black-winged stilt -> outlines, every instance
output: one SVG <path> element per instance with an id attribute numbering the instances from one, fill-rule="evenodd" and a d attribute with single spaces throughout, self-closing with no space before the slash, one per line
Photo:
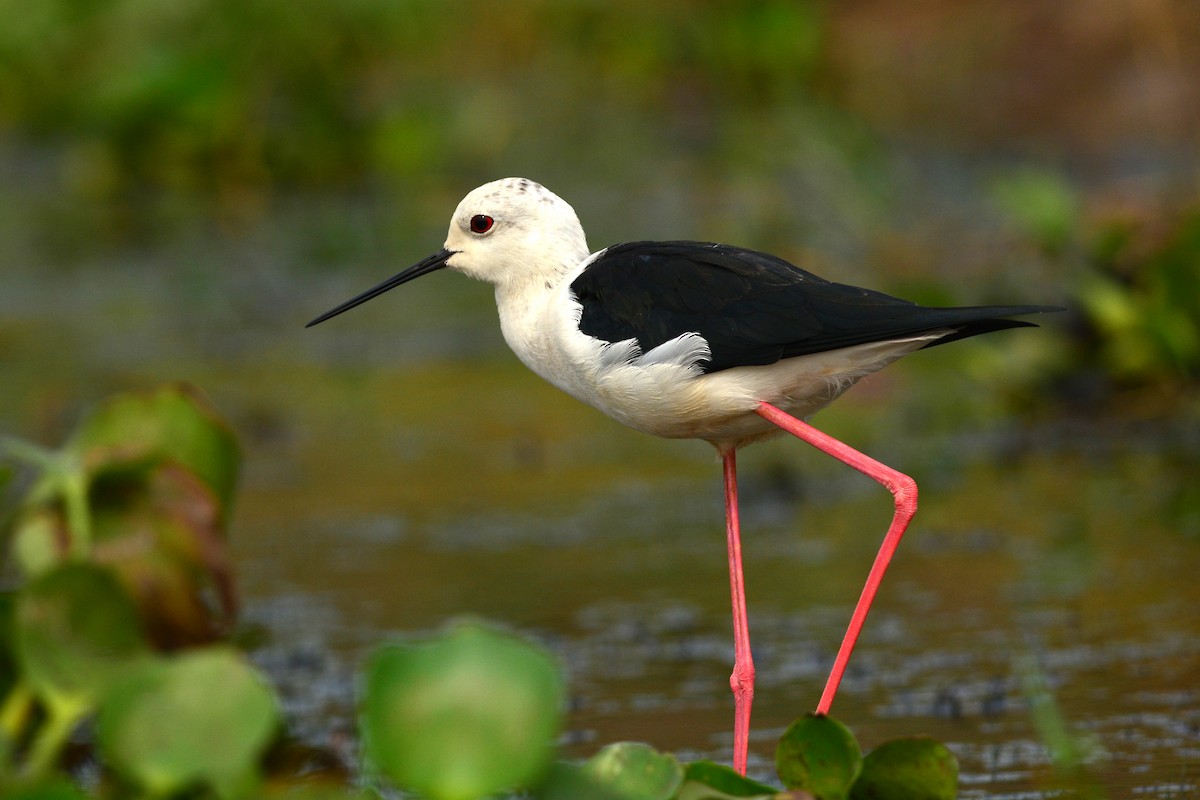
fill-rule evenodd
<path id="1" fill-rule="evenodd" d="M 315 325 L 420 276 L 445 267 L 493 284 L 503 336 L 521 361 L 548 382 L 635 429 L 667 438 L 700 438 L 716 446 L 723 462 L 735 650 L 731 684 L 735 699 L 734 767 L 745 774 L 754 680 L 743 585 L 735 458 L 736 449 L 785 430 L 883 484 L 895 498 L 895 514 L 866 581 L 816 710 L 827 714 L 884 572 L 917 506 L 916 482 L 801 421 L 839 396 L 859 379 L 916 350 L 991 331 L 1033 325 L 1007 317 L 1060 309 L 1042 306 L 927 308 L 868 289 L 829 282 L 774 256 L 727 245 L 679 241 L 621 243 L 589 255 L 582 226 L 570 204 L 531 180 L 509 177 L 470 191 L 455 210 L 443 249 L 308 323 Z"/>

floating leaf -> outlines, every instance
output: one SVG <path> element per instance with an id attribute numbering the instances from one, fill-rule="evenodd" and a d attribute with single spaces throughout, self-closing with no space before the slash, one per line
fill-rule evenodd
<path id="1" fill-rule="evenodd" d="M 478 797 L 534 782 L 548 764 L 563 697 L 562 679 L 553 660 L 539 648 L 504 633 L 475 624 L 460 624 L 441 636 L 419 644 L 386 646 L 376 651 L 366 669 L 362 719 L 365 745 L 375 764 L 399 785 L 442 800 Z"/>
<path id="2" fill-rule="evenodd" d="M 233 583 L 231 558 L 213 493 L 189 472 L 170 462 L 158 464 L 147 470 L 120 475 L 106 474 L 93 483 L 94 529 L 93 560 L 114 565 L 137 602 L 149 633 L 158 645 L 168 648 L 210 641 L 231 627 L 237 606 Z"/>
<path id="3" fill-rule="evenodd" d="M 4 785 L 3 796 L 4 800 L 88 800 L 87 795 L 78 789 L 68 780 L 61 778 L 52 779 L 25 784 Z"/>
<path id="4" fill-rule="evenodd" d="M 623 800 L 670 800 L 675 794 L 684 779 L 684 768 L 673 755 L 660 753 L 646 743 L 620 742 L 606 746 L 583 765 L 583 772 L 595 779 L 596 783 L 609 790 L 614 796 Z"/>
<path id="5" fill-rule="evenodd" d="M 758 793 L 751 795 L 730 794 L 698 782 L 690 781 L 685 781 L 673 800 L 814 800 L 813 795 L 803 790 L 786 791 L 779 789 L 774 789 L 766 793 Z"/>
<path id="6" fill-rule="evenodd" d="M 108 687 L 120 674 L 149 656 L 149 649 L 141 629 L 136 610 L 115 575 L 109 570 L 89 564 L 79 563 L 60 567 L 36 579 L 21 589 L 17 596 L 14 620 L 14 645 L 23 673 L 40 697 L 49 704 L 69 712 L 93 706 Z"/>
<path id="7" fill-rule="evenodd" d="M 773 798 L 781 794 L 781 790 L 747 778 L 728 766 L 708 761 L 697 761 L 687 765 L 684 783 L 677 795 L 677 800 L 728 800 L 732 798 Z"/>
<path id="8" fill-rule="evenodd" d="M 958 766 L 956 758 L 945 746 L 929 737 L 914 737 L 892 740 L 875 749 L 864 758 L 862 771 L 851 792 L 851 800 L 953 800 L 957 795 Z"/>
<path id="9" fill-rule="evenodd" d="M 258 800 L 378 800 L 379 794 L 365 790 L 355 790 L 342 786 L 314 784 L 314 776 L 305 776 L 303 784 L 287 785 L 274 785 L 268 788 L 258 796 Z"/>
<path id="10" fill-rule="evenodd" d="M 28 574 L 35 574 L 62 562 L 69 556 L 85 557 L 90 546 L 90 518 L 87 507 L 87 477 L 81 461 L 72 453 L 51 451 L 22 440 L 10 439 L 0 442 L 0 454 L 22 460 L 37 468 L 37 476 L 23 498 L 10 526 L 19 537 L 27 527 L 43 535 L 34 538 L 35 547 L 26 546 L 18 549 L 18 554 L 29 558 L 29 564 L 22 564 Z"/>
<path id="11" fill-rule="evenodd" d="M 821 800 L 845 800 L 863 765 L 861 750 L 852 732 L 841 723 L 827 716 L 810 714 L 795 721 L 783 734 L 776 751 L 776 764 L 778 775 L 788 789 L 804 789 Z"/>
<path id="12" fill-rule="evenodd" d="M 15 593 L 11 591 L 0 592 L 0 698 L 7 697 L 10 690 L 17 681 L 18 675 L 18 668 L 12 647 L 14 631 L 15 603 Z"/>
<path id="13" fill-rule="evenodd" d="M 195 475 L 215 493 L 224 520 L 232 501 L 240 457 L 236 437 L 198 390 L 185 384 L 176 384 L 149 393 L 128 393 L 114 397 L 83 421 L 67 448 L 80 456 L 91 475 L 119 464 L 166 460 L 174 461 Z"/>
<path id="14" fill-rule="evenodd" d="M 222 798 L 241 796 L 256 788 L 258 761 L 275 734 L 280 720 L 276 698 L 262 677 L 233 649 L 212 646 L 147 664 L 115 685 L 98 713 L 97 736 L 101 749 L 114 768 L 155 795 L 167 795 L 198 784 L 210 785 Z"/>
<path id="15" fill-rule="evenodd" d="M 541 782 L 531 795 L 539 800 L 626 800 L 621 795 L 617 794 L 613 788 L 604 784 L 580 765 L 560 761 L 551 765 Z"/>
<path id="16" fill-rule="evenodd" d="M 14 551 L 26 575 L 38 575 L 69 558 L 85 554 L 94 562 L 112 565 L 139 606 L 146 632 L 164 649 L 211 641 L 231 627 L 236 611 L 230 552 L 223 532 L 238 461 L 237 447 L 231 432 L 191 390 L 173 386 L 155 393 L 119 395 L 85 420 L 63 454 L 46 460 L 50 466 L 30 493 L 14 526 Z"/>
<path id="17" fill-rule="evenodd" d="M 70 547 L 70 539 L 67 531 L 64 517 L 56 507 L 39 506 L 29 508 L 19 517 L 12 534 L 12 553 L 26 576 L 36 576 L 51 570 L 66 558 Z"/>
<path id="18" fill-rule="evenodd" d="M 90 560 L 113 567 L 139 608 L 146 632 L 162 648 L 209 642 L 231 626 L 237 606 L 233 584 L 230 552 L 222 531 L 215 494 L 189 472 L 170 462 L 109 469 L 97 475 L 88 494 L 92 526 Z M 68 558 L 71 539 L 64 516 L 55 504 L 26 509 L 14 532 L 14 552 L 26 575 L 39 575 Z"/>

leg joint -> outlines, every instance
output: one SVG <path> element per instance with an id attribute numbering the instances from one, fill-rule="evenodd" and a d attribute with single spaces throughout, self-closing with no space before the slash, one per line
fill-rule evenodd
<path id="1" fill-rule="evenodd" d="M 734 669 L 730 676 L 730 685 L 735 695 L 752 697 L 754 692 L 755 670 L 753 663 L 746 662 L 742 663 L 735 663 Z"/>
<path id="2" fill-rule="evenodd" d="M 888 483 L 888 487 L 894 497 L 897 514 L 902 514 L 910 518 L 916 512 L 918 500 L 918 486 L 914 479 L 903 473 L 896 472 Z"/>
<path id="3" fill-rule="evenodd" d="M 918 495 L 918 489 L 916 481 L 911 477 L 903 473 L 896 473 L 896 477 L 894 482 L 893 493 L 902 498 L 907 498 L 915 502 Z"/>

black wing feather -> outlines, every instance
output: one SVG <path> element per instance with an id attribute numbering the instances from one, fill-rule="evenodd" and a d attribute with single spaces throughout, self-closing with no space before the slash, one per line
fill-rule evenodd
<path id="1" fill-rule="evenodd" d="M 579 327 L 586 334 L 608 342 L 636 339 L 643 353 L 686 332 L 699 333 L 708 342 L 713 357 L 701 368 L 709 373 L 733 367 L 771 364 L 789 357 L 898 338 L 941 328 L 953 331 L 930 345 L 1001 329 L 1033 325 L 1005 317 L 1060 309 L 1043 306 L 1001 306 L 946 308 L 925 307 L 872 290 L 830 282 L 770 254 L 725 245 L 691 242 L 634 242 L 610 247 L 571 283 L 571 290 L 583 309 Z"/>

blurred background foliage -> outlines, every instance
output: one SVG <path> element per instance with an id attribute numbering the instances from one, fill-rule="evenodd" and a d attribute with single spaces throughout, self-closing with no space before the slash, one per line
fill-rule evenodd
<path id="1" fill-rule="evenodd" d="M 820 271 L 831 260 L 848 281 L 874 282 L 922 300 L 981 302 L 1028 287 L 1021 300 L 1066 301 L 1078 312 L 1076 337 L 1051 360 L 1079 362 L 1123 383 L 1195 381 L 1200 350 L 1195 311 L 1200 123 L 1200 8 L 1186 1 L 1037 3 L 762 0 L 755 2 L 562 2 L 233 0 L 50 0 L 32 5 L 0 0 L 0 155 L 5 181 L 0 213 L 16 258 L 72 263 L 109 250 L 162 242 L 212 222 L 224 238 L 277 223 L 281 209 L 315 194 L 367 199 L 374 215 L 367 224 L 326 222 L 306 234 L 310 264 L 352 263 L 374 248 L 429 235 L 467 188 L 497 176 L 526 173 L 587 208 L 596 247 L 624 237 L 685 237 L 733 241 L 805 259 Z M 930 288 L 948 275 L 961 276 L 960 290 Z"/>
<path id="2" fill-rule="evenodd" d="M 622 129 L 646 136 L 648 145 L 674 149 L 679 135 L 685 150 L 720 149 L 733 119 L 803 98 L 814 81 L 824 29 L 823 13 L 815 4 L 775 2 L 745 7 L 734 4 L 543 3 L 513 4 L 414 2 L 200 2 L 164 4 L 134 0 L 92 3 L 66 1 L 6 10 L 14 22 L 3 32 L 5 121 L 10 130 L 60 143 L 64 151 L 63 180 L 102 195 L 140 186 L 213 195 L 224 204 L 285 189 L 359 186 L 365 181 L 471 180 L 515 155 L 529 155 L 554 142 L 558 157 L 595 169 L 594 153 L 581 160 L 579 145 L 609 143 L 600 150 L 611 160 L 628 148 L 614 134 Z M 721 111 L 712 107 L 729 101 L 737 106 Z"/>

